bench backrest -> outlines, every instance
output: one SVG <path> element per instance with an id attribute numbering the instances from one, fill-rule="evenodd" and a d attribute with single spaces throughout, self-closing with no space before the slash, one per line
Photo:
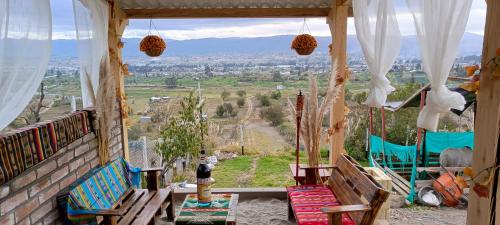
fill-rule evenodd
<path id="1" fill-rule="evenodd" d="M 69 193 L 69 199 L 70 207 L 74 209 L 111 209 L 125 192 L 131 188 L 131 182 L 127 171 L 126 162 L 122 159 L 118 159 L 101 168 L 94 174 L 84 181 L 72 189 Z"/>
<path id="2" fill-rule="evenodd" d="M 329 180 L 329 185 L 342 205 L 359 205 L 357 204 L 368 205 L 371 207 L 371 211 L 361 212 L 356 212 L 350 213 L 351 218 L 358 224 L 372 224 L 381 206 L 389 196 L 389 192 L 370 175 L 353 159 L 346 155 L 340 156 Z"/>

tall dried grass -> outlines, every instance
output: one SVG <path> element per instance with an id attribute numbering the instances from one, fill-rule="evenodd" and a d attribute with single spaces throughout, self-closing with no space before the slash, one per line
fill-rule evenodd
<path id="1" fill-rule="evenodd" d="M 99 86 L 95 102 L 99 126 L 98 132 L 99 150 L 99 154 L 101 165 L 103 165 L 109 161 L 109 143 L 111 135 L 111 129 L 113 124 L 113 120 L 115 111 L 116 98 L 115 100 L 116 92 L 115 83 L 112 75 L 110 72 L 110 65 L 109 58 L 107 55 L 102 58 L 100 63 L 99 78 Z"/>
<path id="2" fill-rule="evenodd" d="M 334 70 L 331 75 L 328 83 L 328 87 L 325 95 L 320 103 L 318 94 L 319 90 L 316 77 L 312 75 L 309 76 L 309 93 L 305 93 L 305 107 L 303 111 L 303 115 L 301 121 L 301 127 L 300 132 L 306 151 L 308 158 L 308 165 L 311 167 L 316 167 L 319 165 L 320 157 L 320 145 L 322 133 L 322 122 L 326 113 L 329 111 L 331 105 L 337 100 L 342 88 L 345 78 L 337 76 L 341 75 Z M 289 105 L 294 113 L 297 113 L 291 101 Z M 316 171 L 316 179 L 319 180 L 319 171 Z"/>

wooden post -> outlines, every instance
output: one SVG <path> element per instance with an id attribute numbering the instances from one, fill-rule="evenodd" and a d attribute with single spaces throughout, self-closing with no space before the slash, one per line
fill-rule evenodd
<path id="1" fill-rule="evenodd" d="M 372 107 L 369 107 L 369 134 L 372 135 L 373 133 L 373 112 Z"/>
<path id="2" fill-rule="evenodd" d="M 346 50 L 347 34 L 347 22 L 349 6 L 349 1 L 334 0 L 332 4 L 332 8 L 327 18 L 327 22 L 329 25 L 332 37 L 332 45 L 333 49 L 331 53 L 332 61 L 332 76 L 335 76 L 346 77 L 346 70 L 345 72 L 347 54 Z M 330 152 L 329 156 L 331 164 L 334 165 L 341 154 L 345 153 L 344 144 L 344 129 L 343 127 L 338 130 L 339 131 L 334 133 L 330 139 Z M 344 96 L 344 85 L 342 85 L 342 89 L 336 101 L 332 106 L 330 113 L 330 127 L 334 126 L 338 123 L 344 121 L 344 111 L 345 107 Z M 330 79 L 335 79 L 334 77 Z"/>
<path id="3" fill-rule="evenodd" d="M 485 168 L 493 167 L 499 165 L 499 158 L 500 152 L 499 148 L 500 112 L 500 69 L 496 69 L 494 65 L 488 63 L 495 55 L 496 48 L 500 48 L 500 25 L 500 1 L 496 0 L 487 0 L 487 9 L 485 31 L 483 44 L 482 61 L 480 80 L 480 89 L 477 98 L 477 114 L 475 126 L 475 133 L 473 161 L 472 165 L 474 171 L 479 171 Z M 479 225 L 500 224 L 500 214 L 496 216 L 496 212 L 500 212 L 500 200 L 499 175 L 497 171 L 492 182 L 489 185 L 489 197 L 485 198 L 480 198 L 473 190 L 469 196 L 469 200 L 467 220 L 467 224 L 472 225 Z"/>
<path id="4" fill-rule="evenodd" d="M 421 148 L 423 135 L 424 135 L 425 130 L 419 127 L 417 129 L 417 147 L 416 145 L 417 150 L 415 158 L 417 163 L 418 163 L 418 156 L 423 149 Z M 420 104 L 420 111 L 422 110 L 425 104 L 426 95 L 427 91 L 426 90 L 422 90 L 424 91 L 421 91 Z M 422 164 L 423 164 L 425 160 L 425 156 L 423 153 Z M 424 166 L 426 166 L 425 164 Z"/>
<path id="5" fill-rule="evenodd" d="M 125 29 L 128 24 L 128 20 L 124 12 L 120 8 L 117 1 L 110 1 L 110 6 L 111 8 L 109 18 L 108 40 L 111 69 L 110 70 L 115 78 L 116 92 L 120 110 L 120 121 L 122 137 L 122 147 L 125 160 L 129 161 L 128 136 L 127 123 L 128 109 L 124 86 L 124 75 L 122 67 L 122 53 L 121 46 L 122 48 L 121 38 Z"/>

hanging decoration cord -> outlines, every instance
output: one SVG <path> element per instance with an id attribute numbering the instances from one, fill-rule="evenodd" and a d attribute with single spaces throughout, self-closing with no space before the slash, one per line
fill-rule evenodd
<path id="1" fill-rule="evenodd" d="M 154 26 L 155 31 L 157 32 L 158 36 L 161 36 L 159 32 L 159 31 L 154 23 L 152 18 L 150 18 L 150 22 L 149 27 L 148 35 L 151 35 L 151 31 Z"/>
<path id="2" fill-rule="evenodd" d="M 299 34 L 302 34 L 306 33 L 306 29 L 307 29 L 307 33 L 309 34 L 311 33 L 306 21 L 306 19 L 304 16 L 303 23 L 303 24 L 300 30 L 299 29 Z"/>

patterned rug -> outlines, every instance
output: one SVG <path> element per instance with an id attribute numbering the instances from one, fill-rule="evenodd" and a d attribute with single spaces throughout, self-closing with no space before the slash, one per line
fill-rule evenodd
<path id="1" fill-rule="evenodd" d="M 204 207 L 198 207 L 197 200 L 197 196 L 194 194 L 189 194 L 183 204 L 180 212 L 175 221 L 175 225 L 200 224 L 225 225 L 230 209 L 231 198 L 231 194 L 216 194 L 212 195 L 213 202 L 210 206 Z"/>
<path id="2" fill-rule="evenodd" d="M 3 184 L 24 172 L 26 170 L 48 158 L 64 147 L 82 137 L 91 131 L 90 128 L 89 113 L 86 111 L 79 111 L 63 116 L 51 121 L 42 122 L 31 126 L 15 130 L 0 135 L 0 185 Z"/>

